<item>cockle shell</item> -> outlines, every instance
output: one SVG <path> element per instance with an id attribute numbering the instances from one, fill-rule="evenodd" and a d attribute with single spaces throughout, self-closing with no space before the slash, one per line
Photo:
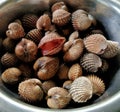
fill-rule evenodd
<path id="1" fill-rule="evenodd" d="M 63 52 L 67 52 L 71 47 L 73 45 L 73 41 L 68 41 L 64 43 L 63 48 Z"/>
<path id="2" fill-rule="evenodd" d="M 31 62 L 36 59 L 37 52 L 38 50 L 37 46 L 33 41 L 23 38 L 22 39 L 16 46 L 15 49 L 15 53 L 17 57 L 21 60 L 25 62 Z"/>
<path id="3" fill-rule="evenodd" d="M 41 57 L 36 60 L 33 66 L 34 69 L 37 73 L 38 78 L 42 80 L 48 80 L 53 77 L 56 73 L 59 67 L 59 59 L 54 57 L 43 56 L 45 57 Z"/>
<path id="4" fill-rule="evenodd" d="M 68 90 L 69 90 L 71 85 L 73 81 L 71 80 L 67 80 L 64 82 L 62 87 Z"/>
<path id="5" fill-rule="evenodd" d="M 44 81 L 42 84 L 42 88 L 45 94 L 46 93 L 47 95 L 48 90 L 51 89 L 51 88 L 56 86 L 55 82 L 51 80 L 46 80 L 48 81 Z"/>
<path id="6" fill-rule="evenodd" d="M 84 47 L 83 40 L 81 39 L 77 39 L 75 40 L 74 40 L 72 45 L 65 53 L 63 57 L 64 61 L 67 62 L 75 61 L 76 60 L 82 55 Z M 63 49 L 64 49 L 64 48 L 63 47 Z"/>
<path id="7" fill-rule="evenodd" d="M 69 41 L 75 41 L 73 40 L 78 39 L 79 35 L 79 32 L 78 31 L 74 31 L 69 37 Z"/>
<path id="8" fill-rule="evenodd" d="M 67 11 L 68 11 L 68 9 L 64 2 L 57 2 L 53 4 L 51 8 L 52 13 L 53 12 L 59 9 L 63 9 Z"/>
<path id="9" fill-rule="evenodd" d="M 51 19 L 48 14 L 42 14 L 44 15 L 40 16 L 36 23 L 36 25 L 37 29 L 42 30 L 48 31 L 50 29 L 51 25 Z"/>
<path id="10" fill-rule="evenodd" d="M 109 58 L 107 59 L 115 57 L 120 51 L 120 47 L 118 42 L 109 40 L 107 42 L 108 44 L 106 49 L 105 50 L 105 51 L 101 56 L 105 58 Z"/>
<path id="11" fill-rule="evenodd" d="M 81 76 L 82 76 L 83 71 L 82 73 L 82 66 L 81 68 L 80 64 L 76 63 L 72 65 L 69 70 L 68 75 L 69 79 L 73 81 L 77 78 Z"/>
<path id="12" fill-rule="evenodd" d="M 12 39 L 17 39 L 21 38 L 25 36 L 25 33 L 23 28 L 22 25 L 18 24 L 20 23 L 12 22 L 14 23 L 10 23 L 8 26 L 8 30 L 6 32 L 7 37 L 11 38 Z"/>
<path id="13" fill-rule="evenodd" d="M 64 63 L 65 64 L 61 64 L 61 67 L 60 65 L 59 69 L 57 73 L 59 79 L 68 79 L 68 75 L 69 67 Z"/>
<path id="14" fill-rule="evenodd" d="M 26 38 L 33 41 L 34 42 L 38 45 L 42 37 L 42 32 L 38 29 L 33 29 L 31 30 L 27 33 Z"/>
<path id="15" fill-rule="evenodd" d="M 87 77 L 91 82 L 93 86 L 93 94 L 95 94 L 99 96 L 103 93 L 104 93 L 105 89 L 105 85 L 102 79 L 101 79 L 95 75 L 88 75 Z"/>
<path id="16" fill-rule="evenodd" d="M 2 73 L 1 78 L 3 81 L 4 82 L 7 84 L 12 85 L 13 85 L 19 82 L 21 79 L 22 72 L 17 68 L 16 67 L 12 67 L 7 69 Z"/>
<path id="17" fill-rule="evenodd" d="M 109 67 L 109 63 L 106 61 L 108 60 L 102 59 L 102 64 L 101 68 L 100 68 L 102 72 L 106 72 L 107 71 Z"/>
<path id="18" fill-rule="evenodd" d="M 61 37 L 61 36 L 54 32 L 49 32 L 51 33 L 46 34 L 41 40 L 38 46 L 38 48 L 40 48 L 43 55 L 52 55 L 57 53 L 61 50 L 62 50 L 63 45 L 66 40 L 65 37 Z"/>
<path id="19" fill-rule="evenodd" d="M 70 96 L 68 91 L 66 89 L 59 87 L 54 87 L 50 89 L 49 89 L 48 93 L 48 97 L 47 102 L 48 107 L 56 109 L 60 109 L 66 107 L 69 103 L 71 100 L 71 96 Z"/>
<path id="20" fill-rule="evenodd" d="M 1 62 L 4 67 L 10 67 L 15 66 L 18 61 L 18 59 L 15 54 L 7 52 L 1 57 Z"/>
<path id="21" fill-rule="evenodd" d="M 42 99 L 44 94 L 42 88 L 41 89 L 42 84 L 41 81 L 35 78 L 31 78 L 31 79 L 26 80 L 20 83 L 18 87 L 18 90 L 20 95 L 25 101 L 32 102 L 41 101 Z"/>
<path id="22" fill-rule="evenodd" d="M 86 71 L 91 72 L 97 72 L 98 70 L 102 65 L 102 61 L 100 57 L 95 54 L 91 53 L 86 53 L 88 54 L 84 54 L 84 56 L 80 59 L 80 63 L 81 65 Z"/>
<path id="23" fill-rule="evenodd" d="M 72 23 L 75 30 L 80 30 L 80 31 L 88 29 L 91 25 L 92 23 L 91 19 L 89 17 L 87 12 L 83 10 L 80 9 L 76 10 L 76 11 L 72 13 Z"/>
<path id="24" fill-rule="evenodd" d="M 69 92 L 72 98 L 75 102 L 81 103 L 85 102 L 90 99 L 91 99 L 93 93 L 93 89 L 91 81 L 86 77 L 84 76 L 82 76 L 74 80 L 72 84 L 71 85 Z"/>
<path id="25" fill-rule="evenodd" d="M 52 13 L 52 22 L 57 25 L 59 26 L 63 26 L 67 24 L 70 20 L 71 13 L 68 13 L 70 12 L 63 10 L 65 9 L 59 9 L 55 11 Z"/>
<path id="26" fill-rule="evenodd" d="M 108 44 L 106 39 L 103 35 L 99 34 L 94 34 L 92 35 L 91 35 L 85 38 L 84 40 L 85 48 L 90 52 L 97 54 L 103 54 L 105 52 L 105 48 L 106 49 Z"/>

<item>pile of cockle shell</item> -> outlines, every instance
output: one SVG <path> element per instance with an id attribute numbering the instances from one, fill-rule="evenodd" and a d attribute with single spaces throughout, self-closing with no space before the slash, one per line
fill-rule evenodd
<path id="1" fill-rule="evenodd" d="M 119 43 L 111 40 L 107 40 L 103 32 L 103 29 L 98 28 L 97 22 L 93 16 L 84 10 L 80 9 L 73 11 L 69 10 L 68 6 L 63 2 L 57 2 L 52 5 L 50 11 L 47 11 L 40 15 L 34 14 L 26 14 L 20 18 L 17 19 L 9 24 L 6 33 L 6 37 L 1 42 L 4 50 L 3 54 L 1 58 L 1 62 L 4 69 L 1 76 L 2 81 L 7 85 L 11 85 L 12 88 L 18 84 L 18 93 L 23 100 L 29 103 L 33 104 L 37 102 L 41 105 L 43 101 L 50 108 L 54 108 L 58 109 L 65 108 L 72 102 L 77 103 L 84 103 L 90 100 L 95 95 L 99 96 L 103 94 L 105 90 L 105 83 L 102 78 L 102 74 L 108 70 L 109 66 L 108 60 L 114 57 L 120 52 Z M 101 78 L 99 77 L 101 74 Z"/>

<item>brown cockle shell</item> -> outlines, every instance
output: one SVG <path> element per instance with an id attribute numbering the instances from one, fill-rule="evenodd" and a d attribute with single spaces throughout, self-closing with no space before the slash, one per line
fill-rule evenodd
<path id="1" fill-rule="evenodd" d="M 86 77 L 84 76 L 82 76 L 74 80 L 70 87 L 70 88 L 69 92 L 72 98 L 75 102 L 80 103 L 87 102 L 87 100 L 91 99 L 93 93 L 93 89 L 91 81 Z"/>
<path id="2" fill-rule="evenodd" d="M 71 85 L 73 81 L 71 80 L 67 80 L 64 82 L 62 87 L 65 89 L 69 90 Z"/>
<path id="3" fill-rule="evenodd" d="M 61 109 L 67 106 L 71 100 L 71 95 L 70 97 L 69 93 L 66 89 L 59 87 L 54 87 L 50 89 L 49 88 L 48 95 L 47 104 L 49 108 L 57 109 Z"/>
<path id="4" fill-rule="evenodd" d="M 57 25 L 59 26 L 63 26 L 67 24 L 70 20 L 71 13 L 68 13 L 70 12 L 63 10 L 65 9 L 59 9 L 55 11 L 52 13 L 52 22 Z"/>
<path id="5" fill-rule="evenodd" d="M 92 23 L 91 19 L 89 17 L 87 12 L 83 10 L 80 9 L 76 10 L 76 11 L 72 13 L 72 23 L 75 30 L 80 30 L 80 31 L 88 29 L 91 25 Z"/>
<path id="6" fill-rule="evenodd" d="M 108 59 L 111 58 L 115 57 L 120 51 L 120 47 L 118 42 L 109 40 L 107 41 L 108 45 L 106 49 L 105 50 L 105 51 L 101 56 Z"/>
<path id="7" fill-rule="evenodd" d="M 101 80 L 98 76 L 94 75 L 88 75 L 87 77 L 91 82 L 93 86 L 93 94 L 95 94 L 99 96 L 103 93 L 104 93 L 105 89 L 105 85 L 102 79 Z"/>
<path id="8" fill-rule="evenodd" d="M 63 45 L 66 40 L 65 37 L 61 37 L 61 36 L 54 32 L 49 32 L 51 33 L 46 34 L 41 40 L 38 46 L 38 48 L 40 48 L 43 55 L 52 55 L 57 53 L 62 50 Z"/>
<path id="9" fill-rule="evenodd" d="M 84 47 L 83 40 L 81 39 L 78 39 L 74 40 L 72 45 L 67 51 L 67 53 L 66 51 L 63 57 L 64 61 L 67 62 L 75 61 L 76 60 L 82 55 Z"/>
<path id="10" fill-rule="evenodd" d="M 43 56 L 45 57 L 41 57 L 36 60 L 33 66 L 34 69 L 37 73 L 38 78 L 42 80 L 48 80 L 53 77 L 56 73 L 59 67 L 59 59 L 54 57 Z"/>
<path id="11" fill-rule="evenodd" d="M 69 79 L 73 81 L 77 78 L 81 76 L 82 76 L 83 71 L 82 73 L 82 66 L 81 68 L 80 64 L 76 63 L 72 65 L 69 70 L 68 75 Z"/>
<path id="12" fill-rule="evenodd" d="M 79 35 L 79 32 L 78 31 L 74 31 L 69 37 L 69 41 L 75 41 L 73 40 L 78 39 Z"/>
<path id="13" fill-rule="evenodd" d="M 106 72 L 107 71 L 109 67 L 109 63 L 106 61 L 108 60 L 102 59 L 102 64 L 101 68 L 100 68 L 102 72 Z"/>
<path id="14" fill-rule="evenodd" d="M 44 94 L 42 88 L 41 89 L 42 84 L 41 81 L 35 78 L 31 78 L 33 79 L 29 79 L 24 81 L 19 84 L 18 89 L 20 96 L 26 101 L 30 102 L 34 102 L 41 101 L 43 97 Z"/>
<path id="15" fill-rule="evenodd" d="M 27 33 L 26 38 L 33 41 L 34 42 L 38 45 L 42 37 L 42 32 L 38 29 L 33 29 L 31 30 Z"/>
<path id="16" fill-rule="evenodd" d="M 85 38 L 84 41 L 85 48 L 90 52 L 97 54 L 103 54 L 105 52 L 105 48 L 106 49 L 108 44 L 106 39 L 103 35 L 99 34 L 94 34 L 92 35 L 91 35 Z"/>
<path id="17" fill-rule="evenodd" d="M 12 85 L 13 85 L 19 82 L 21 79 L 22 72 L 17 68 L 13 67 L 7 69 L 2 73 L 1 78 L 3 81 L 4 82 L 7 84 Z"/>
<path id="18" fill-rule="evenodd" d="M 46 93 L 47 95 L 48 90 L 51 89 L 51 88 L 56 86 L 55 82 L 51 80 L 46 80 L 48 81 L 44 81 L 42 84 L 42 88 L 45 94 Z"/>
<path id="19" fill-rule="evenodd" d="M 42 30 L 48 31 L 50 29 L 51 25 L 51 19 L 48 14 L 42 14 L 44 15 L 40 16 L 36 23 L 36 25 L 37 29 Z"/>
<path id="20" fill-rule="evenodd" d="M 11 38 L 12 39 L 16 39 L 14 40 L 21 38 L 25 36 L 25 33 L 23 28 L 22 25 L 18 24 L 20 23 L 13 22 L 14 23 L 10 23 L 8 26 L 8 30 L 6 32 L 7 37 Z"/>
<path id="21" fill-rule="evenodd" d="M 18 59 L 15 54 L 7 52 L 1 57 L 1 62 L 4 67 L 10 67 L 15 66 L 18 61 Z"/>
<path id="22" fill-rule="evenodd" d="M 98 70 L 102 65 L 102 61 L 100 57 L 95 54 L 91 53 L 86 53 L 88 54 L 84 54 L 84 56 L 80 59 L 80 63 L 81 65 L 86 71 L 91 72 L 97 72 Z"/>
<path id="23" fill-rule="evenodd" d="M 21 60 L 25 62 L 31 62 L 36 59 L 36 57 L 38 49 L 36 45 L 33 41 L 23 38 L 22 39 L 16 46 L 15 51 L 16 56 Z"/>

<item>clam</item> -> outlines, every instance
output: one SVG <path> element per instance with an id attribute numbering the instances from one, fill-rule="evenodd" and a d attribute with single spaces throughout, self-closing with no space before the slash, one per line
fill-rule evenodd
<path id="1" fill-rule="evenodd" d="M 47 104 L 49 108 L 58 109 L 59 109 L 63 108 L 67 106 L 71 100 L 71 96 L 70 96 L 68 91 L 66 89 L 59 87 L 54 87 L 50 89 L 49 88 L 48 95 Z"/>
<path id="2" fill-rule="evenodd" d="M 6 52 L 1 58 L 1 62 L 4 67 L 11 67 L 15 66 L 18 61 L 18 59 L 14 53 L 12 53 Z"/>
<path id="3" fill-rule="evenodd" d="M 101 69 L 102 63 L 102 61 L 100 57 L 95 54 L 91 53 L 88 53 L 84 54 L 84 56 L 80 59 L 80 63 L 83 68 L 84 69 L 89 72 L 97 72 L 100 67 Z"/>
<path id="4" fill-rule="evenodd" d="M 33 66 L 34 69 L 37 73 L 38 78 L 42 80 L 48 80 L 53 77 L 56 73 L 59 67 L 59 59 L 54 57 L 43 56 L 45 57 L 41 57 L 36 60 Z"/>
<path id="5" fill-rule="evenodd" d="M 52 13 L 52 22 L 57 25 L 59 26 L 63 26 L 67 24 L 70 20 L 71 13 L 68 13 L 70 12 L 63 10 L 65 9 L 58 9 Z"/>
<path id="6" fill-rule="evenodd" d="M 94 75 L 88 75 L 87 77 L 91 82 L 93 86 L 93 94 L 95 94 L 99 96 L 103 93 L 104 93 L 105 89 L 105 85 L 102 79 L 101 80 L 98 76 Z"/>
<path id="7" fill-rule="evenodd" d="M 69 79 L 73 81 L 77 78 L 81 76 L 82 76 L 83 71 L 82 73 L 82 66 L 81 68 L 80 64 L 76 63 L 72 65 L 69 70 L 68 75 Z"/>
<path id="8" fill-rule="evenodd" d="M 105 52 L 105 48 L 106 49 L 108 44 L 106 39 L 103 35 L 99 34 L 93 34 L 89 36 L 84 39 L 84 44 L 86 49 L 90 52 L 97 54 L 103 54 Z"/>
<path id="9" fill-rule="evenodd" d="M 41 101 L 43 97 L 44 94 L 42 88 L 41 89 L 42 84 L 41 81 L 35 78 L 31 78 L 31 79 L 26 80 L 20 83 L 18 87 L 18 91 L 21 97 L 26 101 L 30 102 L 34 102 Z"/>
<path id="10" fill-rule="evenodd" d="M 74 40 L 79 38 L 79 32 L 78 31 L 74 31 L 69 37 L 69 41 L 74 41 Z"/>
<path id="11" fill-rule="evenodd" d="M 17 57 L 21 60 L 25 62 L 31 62 L 35 60 L 36 58 L 37 53 L 38 49 L 36 45 L 33 41 L 23 38 L 22 39 L 16 46 L 15 49 L 15 53 Z"/>
<path id="12" fill-rule="evenodd" d="M 71 80 L 67 80 L 64 82 L 62 87 L 65 89 L 69 90 L 71 85 L 73 81 Z"/>
<path id="13" fill-rule="evenodd" d="M 70 87 L 69 92 L 71 96 L 74 101 L 75 102 L 79 103 L 88 102 L 86 101 L 92 98 L 93 90 L 92 84 L 90 80 L 86 77 L 84 76 L 82 76 L 78 78 L 73 81 Z"/>
<path id="14" fill-rule="evenodd" d="M 15 67 L 11 67 L 7 69 L 2 73 L 1 78 L 4 83 L 11 85 L 17 84 L 21 79 L 22 72 L 17 68 Z"/>
<path id="15" fill-rule="evenodd" d="M 108 45 L 106 49 L 105 50 L 105 51 L 101 56 L 108 59 L 111 58 L 115 57 L 120 51 L 120 47 L 118 42 L 109 40 L 107 41 Z"/>
<path id="16" fill-rule="evenodd" d="M 57 53 L 62 50 L 63 45 L 66 40 L 65 37 L 61 37 L 61 36 L 54 32 L 49 32 L 51 33 L 46 34 L 41 40 L 38 46 L 38 47 L 41 51 L 43 55 L 52 55 Z"/>
<path id="17" fill-rule="evenodd" d="M 63 58 L 65 62 L 69 62 L 77 60 L 82 54 L 83 52 L 84 47 L 83 40 L 81 39 L 77 39 L 75 40 L 74 40 L 72 45 L 64 54 Z M 64 48 L 63 47 L 63 49 L 64 49 Z"/>
<path id="18" fill-rule="evenodd" d="M 42 14 L 44 15 L 40 16 L 36 23 L 36 25 L 37 29 L 42 30 L 48 31 L 50 29 L 51 25 L 51 19 L 48 14 Z"/>

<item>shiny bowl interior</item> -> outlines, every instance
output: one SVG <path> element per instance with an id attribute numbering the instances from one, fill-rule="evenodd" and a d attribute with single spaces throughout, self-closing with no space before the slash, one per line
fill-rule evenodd
<path id="1" fill-rule="evenodd" d="M 43 108 L 35 106 L 30 105 L 20 101 L 18 95 L 11 91 L 3 84 L 1 80 L 0 81 L 0 109 L 4 112 L 10 112 L 8 111 L 17 112 L 36 112 L 41 111 L 39 112 L 46 111 L 44 112 L 51 111 L 64 111 L 68 112 L 66 111 L 72 112 L 70 111 L 87 112 L 116 112 L 120 110 L 119 103 L 120 105 L 120 91 L 119 93 L 120 87 L 120 55 L 117 55 L 111 62 L 111 67 L 110 69 L 105 76 L 104 76 L 107 84 L 107 88 L 104 94 L 100 97 L 95 100 L 94 101 L 92 104 L 85 106 L 81 106 L 80 108 L 70 109 L 55 110 Z M 91 14 L 101 23 L 104 30 L 107 34 L 108 39 L 120 42 L 120 37 L 119 39 L 120 33 L 120 19 L 119 21 L 120 15 L 120 2 L 116 0 L 77 0 L 74 2 L 71 1 L 73 0 L 62 0 L 65 1 L 71 8 L 75 9 L 82 8 L 86 10 Z M 9 0 L 5 2 L 7 3 L 4 3 L 0 6 L 3 7 L 10 2 L 13 2 Z M 54 1 L 56 0 L 51 0 L 51 5 Z M 15 0 L 12 1 L 14 2 L 16 2 L 16 0 Z M 24 0 L 20 0 L 19 2 L 23 1 Z M 7 104 L 7 108 L 5 108 L 6 106 Z M 46 0 L 47 2 L 49 1 L 47 0 Z M 1 68 L 0 71 L 1 73 Z"/>

